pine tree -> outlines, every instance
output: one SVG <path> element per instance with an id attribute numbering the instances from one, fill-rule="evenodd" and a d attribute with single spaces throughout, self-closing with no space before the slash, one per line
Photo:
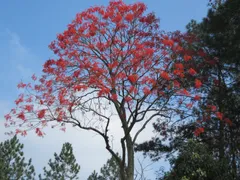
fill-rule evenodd
<path id="1" fill-rule="evenodd" d="M 69 143 L 64 143 L 60 154 L 54 153 L 54 160 L 50 159 L 48 164 L 49 166 L 49 171 L 45 166 L 44 169 L 44 177 L 43 179 L 41 175 L 39 175 L 39 179 L 42 180 L 66 180 L 64 179 L 72 180 L 79 179 L 78 176 L 79 170 L 80 172 L 80 167 L 76 161 L 75 157 L 73 153 L 73 149 L 71 144 Z"/>
<path id="2" fill-rule="evenodd" d="M 35 175 L 35 171 L 33 165 L 31 164 L 31 160 L 30 158 L 28 162 L 25 161 L 23 150 L 24 145 L 20 143 L 16 136 L 13 137 L 13 138 L 4 142 L 0 143 L 0 179 L 3 180 L 33 180 Z"/>
<path id="3" fill-rule="evenodd" d="M 100 170 L 100 175 L 98 175 L 94 169 L 94 171 L 88 178 L 88 180 L 120 180 L 120 170 L 117 163 L 115 158 L 112 156 L 111 158 L 107 160 L 106 164 L 104 164 L 102 168 Z M 118 157 L 120 156 L 117 153 Z"/>
<path id="4" fill-rule="evenodd" d="M 97 175 L 99 174 L 94 170 L 92 174 L 89 176 L 87 180 L 104 180 L 101 175 Z"/>

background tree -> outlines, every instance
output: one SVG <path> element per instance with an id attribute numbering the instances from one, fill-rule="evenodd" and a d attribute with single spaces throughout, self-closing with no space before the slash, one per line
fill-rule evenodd
<path id="1" fill-rule="evenodd" d="M 186 142 L 180 147 L 178 156 L 170 158 L 171 169 L 170 172 L 166 173 L 164 177 L 159 179 L 170 180 L 220 180 L 231 179 L 231 177 L 228 172 L 229 170 L 227 164 L 227 163 L 220 164 L 218 160 L 217 161 L 211 153 L 211 152 L 206 145 L 207 144 L 196 142 L 198 141 L 190 140 Z"/>
<path id="2" fill-rule="evenodd" d="M 211 146 L 216 158 L 220 160 L 228 160 L 229 167 L 233 176 L 232 179 L 237 179 L 240 177 L 239 170 L 239 148 L 237 144 L 239 143 L 239 100 L 239 72 L 240 68 L 239 64 L 240 50 L 240 26 L 238 22 L 240 22 L 240 6 L 239 2 L 235 0 L 231 1 L 228 0 L 219 5 L 217 9 L 210 9 L 207 18 L 204 19 L 202 23 L 193 25 L 195 23 L 189 24 L 189 31 L 196 34 L 202 40 L 201 43 L 208 49 L 209 53 L 212 57 L 216 57 L 217 60 L 215 68 L 209 68 L 205 71 L 214 75 L 215 77 L 211 82 L 206 89 L 208 95 L 205 102 L 202 106 L 200 114 L 205 115 L 207 122 L 205 126 L 208 131 L 201 139 Z M 219 111 L 219 117 L 220 121 L 216 121 L 216 119 L 207 117 L 206 113 L 203 113 L 203 109 L 206 109 L 206 103 L 216 105 L 211 107 Z"/>
<path id="3" fill-rule="evenodd" d="M 221 163 L 224 167 L 228 167 L 230 176 L 228 179 L 239 179 L 239 148 L 237 144 L 239 144 L 239 82 L 240 32 L 239 18 L 240 6 L 239 0 L 228 0 L 227 1 L 223 1 L 216 6 L 209 10 L 208 16 L 198 25 L 194 20 L 187 27 L 189 32 L 195 35 L 200 40 L 196 43 L 196 47 L 201 47 L 207 52 L 209 59 L 214 65 L 208 66 L 203 66 L 200 71 L 201 77 L 207 77 L 207 80 L 201 90 L 201 95 L 205 94 L 204 100 L 199 104 L 199 108 L 195 109 L 193 120 L 167 129 L 168 134 L 174 134 L 174 138 L 170 140 L 170 144 L 166 144 L 169 146 L 158 146 L 164 144 L 161 135 L 162 123 L 155 123 L 154 127 L 159 134 L 159 137 L 138 146 L 137 149 L 142 150 L 146 152 L 150 152 L 151 157 L 156 160 L 159 158 L 162 153 L 167 151 L 171 153 L 179 149 L 186 140 L 193 138 L 195 127 L 200 125 L 205 128 L 205 132 L 196 139 L 202 143 L 206 144 L 211 155 Z M 204 119 L 204 122 L 196 123 L 196 119 Z M 199 62 L 197 58 L 195 62 Z"/>
<path id="4" fill-rule="evenodd" d="M 95 170 L 94 170 L 90 176 L 89 176 L 87 180 L 99 180 L 104 180 L 100 178 L 102 177 L 99 175 L 98 174 Z"/>
<path id="5" fill-rule="evenodd" d="M 42 77 L 37 81 L 36 76 L 32 77 L 36 84 L 25 84 L 21 82 L 18 87 L 27 89 L 26 94 L 21 94 L 15 102 L 18 108 L 13 110 L 5 116 L 7 123 L 12 122 L 22 127 L 17 132 L 26 134 L 28 130 L 34 128 L 38 136 L 44 136 L 43 129 L 46 124 L 52 122 L 62 126 L 68 123 L 85 130 L 93 131 L 103 138 L 106 148 L 118 163 L 122 180 L 134 180 L 134 145 L 139 135 L 150 121 L 157 119 L 161 120 L 171 118 L 177 113 L 193 107 L 199 99 L 195 97 L 195 89 L 201 88 L 202 84 L 191 64 L 195 52 L 190 49 L 184 49 L 184 44 L 188 41 L 193 42 L 192 37 L 178 32 L 174 33 L 165 33 L 159 30 L 159 22 L 153 13 L 145 14 L 146 6 L 142 3 L 127 5 L 122 1 L 111 1 L 107 7 L 93 7 L 77 14 L 75 19 L 68 25 L 68 29 L 57 36 L 57 40 L 50 43 L 50 48 L 60 58 L 48 60 L 44 65 Z M 121 146 L 121 159 L 117 155 L 110 145 L 109 126 L 116 121 L 120 122 L 123 135 L 120 140 Z M 187 82 L 186 78 L 191 78 L 187 90 L 183 82 Z M 141 127 L 136 129 L 137 124 Z"/>
<path id="6" fill-rule="evenodd" d="M 100 170 L 100 174 L 96 173 L 96 171 L 93 172 L 88 178 L 88 180 L 120 180 L 120 170 L 116 160 L 114 156 L 111 157 L 111 158 L 107 160 L 106 164 L 104 164 L 102 168 Z M 118 153 L 117 156 L 119 156 Z"/>
<path id="7" fill-rule="evenodd" d="M 0 179 L 3 180 L 8 180 L 12 179 L 17 180 L 34 180 L 35 175 L 35 171 L 33 165 L 31 165 L 31 160 L 30 158 L 28 162 L 25 161 L 23 150 L 22 152 L 24 146 L 19 141 L 15 135 L 12 139 L 0 143 Z"/>
<path id="8" fill-rule="evenodd" d="M 43 179 L 41 175 L 39 175 L 39 179 L 46 180 L 63 180 L 67 179 L 72 180 L 79 179 L 78 176 L 79 170 L 80 172 L 80 167 L 76 161 L 75 157 L 73 153 L 73 149 L 71 144 L 69 143 L 64 143 L 61 151 L 59 155 L 56 153 L 54 153 L 54 161 L 50 159 L 48 164 L 49 166 L 49 171 L 45 166 L 44 169 L 44 175 Z"/>

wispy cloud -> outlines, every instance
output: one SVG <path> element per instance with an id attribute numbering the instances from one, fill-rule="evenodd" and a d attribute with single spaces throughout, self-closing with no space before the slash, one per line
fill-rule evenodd
<path id="1" fill-rule="evenodd" d="M 29 52 L 30 50 L 28 49 L 21 43 L 20 38 L 17 33 L 13 32 L 8 29 L 6 31 L 9 37 L 10 37 L 9 42 L 10 48 L 11 48 L 10 50 L 14 52 L 17 55 L 19 55 L 19 58 L 22 58 L 26 56 L 26 55 L 29 56 Z"/>
<path id="2" fill-rule="evenodd" d="M 39 58 L 31 52 L 30 48 L 28 48 L 22 43 L 20 38 L 18 34 L 7 29 L 6 32 L 8 39 L 8 50 L 10 55 L 9 57 L 9 61 L 18 73 L 20 75 L 17 77 L 24 79 L 30 78 L 33 73 L 31 66 L 33 63 L 35 61 Z"/>

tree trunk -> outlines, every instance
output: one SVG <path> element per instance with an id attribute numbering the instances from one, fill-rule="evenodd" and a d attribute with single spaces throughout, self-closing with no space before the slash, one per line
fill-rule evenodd
<path id="1" fill-rule="evenodd" d="M 224 122 L 220 121 L 220 130 L 219 128 L 220 133 L 219 142 L 220 140 L 219 147 L 219 159 L 222 160 L 223 160 L 224 156 Z"/>
<path id="2" fill-rule="evenodd" d="M 225 83 L 223 77 L 222 79 L 222 74 L 221 70 L 222 70 L 220 65 L 218 65 L 218 82 L 219 80 L 218 89 L 218 103 L 217 101 L 218 105 L 219 111 L 220 112 L 222 113 L 224 108 L 223 107 L 223 101 L 224 93 Z M 219 159 L 220 161 L 224 159 L 225 152 L 224 149 L 224 123 L 221 119 L 220 121 L 219 132 Z"/>
<path id="3" fill-rule="evenodd" d="M 237 164 L 236 159 L 236 151 L 235 146 L 236 148 L 234 140 L 234 136 L 232 128 L 230 128 L 231 143 L 231 154 L 232 158 L 231 156 L 232 161 L 231 164 L 232 162 L 232 167 L 233 179 L 236 179 L 237 175 L 237 166 L 236 162 Z"/>
<path id="4" fill-rule="evenodd" d="M 119 164 L 120 170 L 120 179 L 123 180 L 134 180 L 134 151 L 132 139 L 130 135 L 129 134 L 126 138 L 126 142 L 127 158 L 127 163 L 125 162 L 121 162 L 120 166 Z"/>
<path id="5" fill-rule="evenodd" d="M 126 137 L 127 151 L 127 157 L 128 161 L 127 170 L 127 179 L 125 180 L 133 180 L 134 178 L 134 152 L 132 139 L 130 135 L 130 134 Z"/>
<path id="6" fill-rule="evenodd" d="M 125 108 L 122 106 L 120 106 L 116 103 L 114 103 L 115 107 L 117 111 L 121 121 L 124 134 L 122 147 L 126 153 L 127 157 L 127 164 L 125 158 L 121 160 L 123 161 L 119 164 L 120 170 L 120 174 L 121 180 L 134 180 L 134 147 L 130 132 L 131 130 L 128 125 L 127 121 Z"/>

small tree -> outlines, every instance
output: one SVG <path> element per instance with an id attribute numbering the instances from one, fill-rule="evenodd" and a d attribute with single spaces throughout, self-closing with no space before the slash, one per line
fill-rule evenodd
<path id="1" fill-rule="evenodd" d="M 120 180 L 120 170 L 116 160 L 114 156 L 111 157 L 111 158 L 107 160 L 106 164 L 104 164 L 102 168 L 100 170 L 100 174 L 98 175 L 94 169 L 94 171 L 88 178 L 88 180 Z M 117 156 L 119 157 L 118 153 Z"/>
<path id="2" fill-rule="evenodd" d="M 70 143 L 64 143 L 61 151 L 59 155 L 56 153 L 54 153 L 54 161 L 53 161 L 50 159 L 48 164 L 50 168 L 48 171 L 46 167 L 44 167 L 44 176 L 46 177 L 42 178 L 40 174 L 39 176 L 39 179 L 44 180 L 63 180 L 67 179 L 71 180 L 80 179 L 77 177 L 80 170 L 80 167 L 76 162 L 75 156 L 74 156 L 72 147 Z"/>
<path id="3" fill-rule="evenodd" d="M 99 180 L 104 180 L 100 178 L 102 177 L 99 175 L 98 174 L 95 170 L 94 170 L 90 176 L 89 176 L 87 180 Z"/>
<path id="4" fill-rule="evenodd" d="M 0 179 L 3 180 L 7 180 L 11 179 L 18 180 L 34 180 L 35 175 L 35 171 L 33 165 L 31 165 L 31 159 L 27 162 L 25 162 L 24 154 L 22 150 L 23 150 L 23 144 L 21 144 L 17 138 L 17 136 L 14 136 L 13 138 L 4 142 L 0 143 Z"/>
<path id="5" fill-rule="evenodd" d="M 110 1 L 108 6 L 92 7 L 76 15 L 75 19 L 68 26 L 67 30 L 57 36 L 57 40 L 52 42 L 49 46 L 59 58 L 55 60 L 51 59 L 46 62 L 43 69 L 44 74 L 36 85 L 20 83 L 18 88 L 26 88 L 29 93 L 23 94 L 15 101 L 18 107 L 5 116 L 7 123 L 21 124 L 21 129 L 16 129 L 18 133 L 26 134 L 27 130 L 35 128 L 37 135 L 44 136 L 42 129 L 48 122 L 54 122 L 63 126 L 69 123 L 82 129 L 95 132 L 103 138 L 106 148 L 116 160 L 120 169 L 121 180 L 134 180 L 134 145 L 139 135 L 150 121 L 157 119 L 161 120 L 172 117 L 174 112 L 180 113 L 180 107 L 187 109 L 191 108 L 199 98 L 194 95 L 194 88 L 201 88 L 202 82 L 197 77 L 197 71 L 193 69 L 191 61 L 194 57 L 194 52 L 190 49 L 184 49 L 184 42 L 193 41 L 192 37 L 177 32 L 172 34 L 163 33 L 159 28 L 159 22 L 154 13 L 145 14 L 146 6 L 142 3 L 127 5 L 121 0 Z M 121 159 L 117 155 L 110 144 L 109 126 L 116 121 L 120 122 L 123 135 L 120 140 L 121 146 Z M 181 83 L 190 77 L 193 81 L 188 81 L 192 88 L 186 89 Z M 140 128 L 132 132 L 138 123 Z M 33 80 L 37 80 L 36 76 L 32 76 Z"/>

